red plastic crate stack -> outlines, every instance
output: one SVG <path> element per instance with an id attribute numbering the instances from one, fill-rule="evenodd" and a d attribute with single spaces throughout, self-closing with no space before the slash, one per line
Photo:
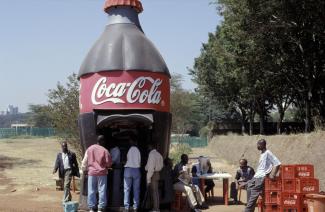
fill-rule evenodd
<path id="1" fill-rule="evenodd" d="M 295 165 L 282 165 L 280 172 L 280 177 L 277 177 L 274 182 L 267 178 L 265 179 L 264 198 L 263 197 L 264 205 L 264 212 L 307 212 L 308 208 L 306 202 L 305 195 L 309 193 L 319 193 L 319 180 L 314 178 L 314 169 L 313 165 L 307 164 L 297 164 Z"/>
<path id="2" fill-rule="evenodd" d="M 281 211 L 285 212 L 289 211 L 302 212 L 307 212 L 308 209 L 305 198 L 305 195 L 309 193 L 319 193 L 319 180 L 314 177 L 314 166 L 310 164 L 297 164 L 295 165 L 285 165 L 281 166 L 282 187 L 281 200 Z"/>
<path id="3" fill-rule="evenodd" d="M 265 179 L 264 196 L 264 212 L 280 212 L 281 195 L 282 185 L 282 181 L 280 177 L 275 177 L 277 178 L 273 181 L 267 178 Z"/>

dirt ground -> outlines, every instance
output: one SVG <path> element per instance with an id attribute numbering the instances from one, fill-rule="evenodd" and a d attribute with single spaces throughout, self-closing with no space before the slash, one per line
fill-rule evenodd
<path id="1" fill-rule="evenodd" d="M 257 167 L 260 154 L 256 147 L 256 142 L 263 137 L 267 142 L 267 148 L 273 152 L 283 164 L 310 164 L 314 165 L 315 177 L 319 179 L 320 183 L 320 190 L 325 191 L 325 168 L 323 160 L 325 153 L 325 147 L 324 143 L 325 139 L 325 131 L 318 131 L 313 133 L 305 134 L 277 135 L 269 136 L 263 136 L 259 135 L 249 136 L 230 135 L 224 136 L 225 135 L 215 136 L 209 144 L 209 148 L 217 158 L 222 158 L 232 164 L 238 164 L 239 159 L 243 157 L 248 160 L 248 164 L 255 169 Z"/>
<path id="2" fill-rule="evenodd" d="M 62 191 L 55 191 L 55 177 L 52 173 L 53 166 L 56 155 L 60 150 L 60 144 L 54 139 L 0 139 L 0 212 L 56 212 L 63 211 L 61 203 Z M 222 205 L 221 192 L 221 182 L 216 181 L 215 194 L 215 198 L 209 198 L 208 202 L 210 209 L 203 211 L 212 212 L 240 212 L 244 207 L 241 205 L 232 205 L 226 206 Z M 213 158 L 208 149 L 202 148 L 194 149 L 190 157 L 196 157 L 200 155 L 210 156 L 215 171 L 225 171 L 230 173 L 234 173 L 236 168 L 223 161 Z M 78 200 L 78 195 L 73 193 L 73 200 Z M 242 199 L 246 198 L 244 193 Z"/>

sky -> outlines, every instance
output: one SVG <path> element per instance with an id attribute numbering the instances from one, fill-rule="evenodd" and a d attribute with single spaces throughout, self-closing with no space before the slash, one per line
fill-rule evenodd
<path id="1" fill-rule="evenodd" d="M 48 90 L 54 88 L 58 82 L 65 83 L 68 76 L 79 71 L 80 65 L 91 47 L 103 31 L 107 22 L 107 15 L 102 11 L 104 0 L 0 0 L 0 111 L 6 110 L 9 104 L 19 107 L 19 112 L 27 112 L 29 104 L 46 104 Z M 194 58 L 199 56 L 202 43 L 208 42 L 208 32 L 214 32 L 221 19 L 218 15 L 214 4 L 209 3 L 213 0 L 141 0 L 144 10 L 139 16 L 141 25 L 146 35 L 155 45 L 163 57 L 171 73 L 182 74 L 184 79 L 183 84 L 184 89 L 192 90 L 196 87 L 188 74 L 187 67 L 193 67 Z"/>

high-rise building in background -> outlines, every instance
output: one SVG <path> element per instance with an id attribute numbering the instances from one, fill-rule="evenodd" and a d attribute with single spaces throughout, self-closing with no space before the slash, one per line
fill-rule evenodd
<path id="1" fill-rule="evenodd" d="M 19 107 L 14 107 L 13 105 L 9 105 L 6 112 L 6 115 L 15 115 L 19 113 L 18 108 Z"/>

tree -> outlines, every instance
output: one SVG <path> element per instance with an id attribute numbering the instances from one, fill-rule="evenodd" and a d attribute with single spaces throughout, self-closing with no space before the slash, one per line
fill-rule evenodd
<path id="1" fill-rule="evenodd" d="M 28 121 L 29 123 L 35 127 L 44 128 L 48 128 L 53 126 L 53 122 L 51 118 L 50 107 L 47 105 L 31 105 L 33 104 L 29 105 L 29 111 L 31 112 L 31 116 Z"/>
<path id="2" fill-rule="evenodd" d="M 59 81 L 55 89 L 50 89 L 48 94 L 48 98 L 50 114 L 54 126 L 60 138 L 65 141 L 71 146 L 79 153 L 81 153 L 81 146 L 79 140 L 79 133 L 77 121 L 78 116 L 79 112 L 79 82 L 76 74 L 73 74 L 68 77 L 68 82 L 63 86 Z"/>
<path id="3" fill-rule="evenodd" d="M 181 84 L 182 82 L 182 76 L 178 74 L 173 74 L 171 80 L 171 112 L 173 116 L 172 127 L 172 132 L 179 134 L 183 134 L 189 131 L 196 131 L 197 135 L 201 125 L 200 121 L 202 115 L 199 110 L 197 102 L 198 96 L 193 93 L 189 91 L 183 89 Z"/>
<path id="4" fill-rule="evenodd" d="M 325 94 L 325 84 L 321 82 L 325 81 L 325 38 L 324 34 L 325 28 L 323 22 L 325 18 L 325 2 L 320 0 L 312 1 L 280 1 L 244 0 L 240 1 L 230 0 L 217 0 L 219 14 L 223 16 L 224 20 L 214 34 L 209 34 L 209 41 L 203 45 L 200 56 L 196 58 L 194 68 L 190 71 L 201 92 L 213 94 L 220 105 L 228 106 L 229 111 L 234 109 L 241 114 L 242 126 L 249 118 L 251 127 L 256 112 L 260 118 L 260 134 L 264 134 L 264 124 L 268 119 L 270 111 L 277 107 L 279 113 L 278 128 L 279 134 L 285 112 L 291 104 L 299 105 L 304 108 L 306 132 L 310 131 L 311 118 L 316 115 L 324 118 L 325 112 L 324 106 Z"/>

